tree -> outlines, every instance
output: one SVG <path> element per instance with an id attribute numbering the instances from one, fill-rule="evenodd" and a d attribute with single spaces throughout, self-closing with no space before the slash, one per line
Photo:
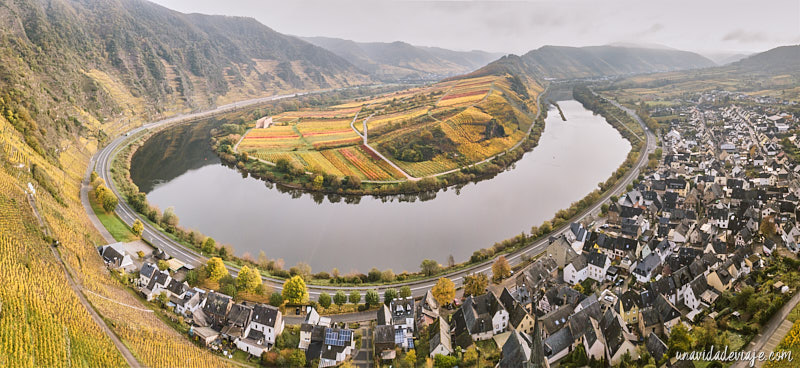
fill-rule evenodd
<path id="1" fill-rule="evenodd" d="M 336 305 L 341 307 L 342 306 L 347 302 L 347 296 L 344 291 L 340 290 L 338 291 L 337 291 L 333 297 L 333 300 Z"/>
<path id="2" fill-rule="evenodd" d="M 436 354 L 434 358 L 434 366 L 438 368 L 438 367 L 445 368 L 450 368 L 454 367 L 458 365 L 458 360 L 456 357 L 447 355 Z"/>
<path id="3" fill-rule="evenodd" d="M 169 264 L 164 260 L 158 260 L 157 264 L 157 268 L 158 266 L 159 270 L 164 271 L 168 269 L 169 268 Z"/>
<path id="4" fill-rule="evenodd" d="M 493 279 L 496 282 L 508 277 L 509 277 L 511 273 L 511 269 L 510 265 L 504 256 L 499 256 L 496 260 L 492 265 Z"/>
<path id="5" fill-rule="evenodd" d="M 213 281 L 218 281 L 224 276 L 228 275 L 229 273 L 223 262 L 221 258 L 217 257 L 211 257 L 207 262 L 205 268 L 206 276 L 208 280 Z"/>
<path id="6" fill-rule="evenodd" d="M 174 212 L 174 207 L 168 207 L 162 215 L 161 220 L 161 224 L 167 228 L 173 228 L 177 226 L 179 222 L 179 218 Z"/>
<path id="7" fill-rule="evenodd" d="M 485 291 L 488 286 L 488 276 L 483 273 L 474 273 L 464 277 L 464 296 L 468 296 L 471 295 L 476 296 L 484 294 Z"/>
<path id="8" fill-rule="evenodd" d="M 453 282 L 447 278 L 441 277 L 431 290 L 434 298 L 440 306 L 443 306 L 450 303 L 454 300 L 455 294 L 455 286 Z"/>
<path id="9" fill-rule="evenodd" d="M 254 292 L 257 287 L 261 284 L 261 277 L 256 269 L 252 269 L 245 264 L 240 270 L 236 279 L 237 289 L 240 291 L 250 292 Z"/>
<path id="10" fill-rule="evenodd" d="M 303 304 L 308 302 L 309 296 L 306 286 L 305 282 L 302 277 L 298 276 L 293 276 L 284 283 L 283 288 L 282 297 L 286 300 L 291 304 Z"/>
<path id="11" fill-rule="evenodd" d="M 314 178 L 313 183 L 313 187 L 316 189 L 321 189 L 323 185 L 324 181 L 324 177 L 322 175 L 318 175 Z"/>
<path id="12" fill-rule="evenodd" d="M 275 307 L 278 307 L 282 305 L 284 300 L 282 294 L 277 292 L 273 292 L 275 293 L 272 293 L 269 299 L 269 304 Z"/>
<path id="13" fill-rule="evenodd" d="M 388 306 L 390 302 L 398 297 L 398 292 L 395 288 L 390 288 L 384 291 L 384 303 Z"/>
<path id="14" fill-rule="evenodd" d="M 202 251 L 206 254 L 211 254 L 215 252 L 216 250 L 216 243 L 214 239 L 210 237 L 207 237 L 203 242 L 201 248 Z"/>
<path id="15" fill-rule="evenodd" d="M 380 302 L 380 297 L 377 291 L 375 290 L 369 290 L 366 292 L 365 299 L 365 303 L 367 307 L 374 305 L 378 305 Z"/>
<path id="16" fill-rule="evenodd" d="M 402 286 L 399 291 L 399 296 L 402 298 L 412 297 L 412 292 L 410 287 L 408 286 Z"/>
<path id="17" fill-rule="evenodd" d="M 386 282 L 390 282 L 394 281 L 395 277 L 395 275 L 392 269 L 387 269 L 381 273 L 381 281 Z"/>
<path id="18" fill-rule="evenodd" d="M 362 297 L 359 291 L 355 290 L 354 290 L 350 293 L 349 298 L 349 302 L 355 304 L 361 303 L 360 302 Z"/>
<path id="19" fill-rule="evenodd" d="M 107 213 L 113 212 L 118 204 L 118 198 L 109 190 L 103 194 L 101 199 L 103 208 Z"/>
<path id="20" fill-rule="evenodd" d="M 162 291 L 161 293 L 157 295 L 156 300 L 159 305 L 163 308 L 165 308 L 169 301 L 169 298 L 166 293 Z"/>
<path id="21" fill-rule="evenodd" d="M 428 259 L 424 259 L 426 260 L 423 260 L 420 267 L 424 275 L 428 276 L 432 276 L 434 274 L 439 270 L 439 266 L 438 262 Z"/>
<path id="22" fill-rule="evenodd" d="M 404 358 L 405 362 L 411 367 L 415 366 L 417 358 L 416 353 L 414 349 L 410 349 L 406 354 Z"/>
<path id="23" fill-rule="evenodd" d="M 474 345 L 472 345 L 464 352 L 462 360 L 463 360 L 464 364 L 469 366 L 470 365 L 474 364 L 478 359 L 479 358 L 477 350 Z"/>
<path id="24" fill-rule="evenodd" d="M 282 352 L 282 355 L 285 354 L 284 358 L 288 366 L 294 368 L 303 368 L 306 364 L 306 358 L 305 354 L 302 350 L 298 349 L 287 349 Z"/>
<path id="25" fill-rule="evenodd" d="M 137 236 L 141 236 L 143 231 L 143 223 L 138 219 L 136 219 L 133 224 L 131 229 L 133 233 Z"/>
<path id="26" fill-rule="evenodd" d="M 318 298 L 318 301 L 321 307 L 328 309 L 331 305 L 331 297 L 328 293 L 324 292 L 321 292 Z"/>
<path id="27" fill-rule="evenodd" d="M 668 346 L 669 356 L 673 356 L 677 352 L 686 352 L 691 351 L 693 343 L 691 337 L 688 332 L 686 328 L 682 323 L 678 323 L 677 325 L 672 328 L 667 344 Z"/>
<path id="28" fill-rule="evenodd" d="M 190 270 L 186 273 L 186 277 L 185 280 L 189 285 L 193 287 L 197 285 L 199 281 L 199 276 L 196 270 L 192 269 L 194 270 Z"/>

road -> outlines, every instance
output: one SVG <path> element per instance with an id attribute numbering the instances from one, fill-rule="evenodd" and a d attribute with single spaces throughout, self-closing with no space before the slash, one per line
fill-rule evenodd
<path id="1" fill-rule="evenodd" d="M 380 293 L 389 288 L 399 288 L 403 286 L 410 286 L 413 297 L 420 297 L 435 284 L 439 277 L 447 277 L 459 286 L 465 276 L 474 273 L 483 273 L 491 277 L 491 266 L 494 258 L 461 270 L 427 279 L 394 284 L 386 286 L 353 286 L 309 285 L 309 293 L 314 300 L 321 292 L 334 293 L 338 290 L 358 290 L 363 292 L 374 288 Z M 643 121 L 631 110 L 621 107 L 635 118 L 646 132 L 647 144 L 639 159 L 627 175 L 591 207 L 581 212 L 570 221 L 577 222 L 598 211 L 603 203 L 611 196 L 619 193 L 638 176 L 640 170 L 648 163 L 648 153 L 655 149 L 655 136 L 647 128 Z M 181 245 L 157 230 L 146 221 L 142 219 L 144 226 L 142 238 L 157 248 L 185 263 L 198 267 L 205 263 L 207 258 Z M 108 186 L 118 197 L 122 198 L 118 190 L 111 179 L 110 168 L 114 154 L 127 137 L 123 136 L 115 139 L 95 154 L 91 162 L 99 176 L 105 180 Z M 547 245 L 549 236 L 558 236 L 568 230 L 570 223 L 566 223 L 539 240 L 521 249 L 505 255 L 512 267 L 521 263 L 525 257 L 533 257 L 543 252 Z M 225 106 L 205 112 L 158 121 L 130 131 L 129 136 L 144 130 L 193 119 L 197 119 L 220 113 L 220 109 L 239 109 L 265 101 L 259 98 L 258 102 L 242 102 Z M 140 217 L 122 199 L 115 211 L 126 224 L 130 225 Z M 264 277 L 264 281 L 275 290 L 282 290 L 283 279 Z M 273 100 L 290 97 L 294 95 L 284 95 L 267 98 Z M 234 267 L 227 267 L 234 277 L 238 272 Z M 90 217 L 95 215 L 89 210 Z"/>

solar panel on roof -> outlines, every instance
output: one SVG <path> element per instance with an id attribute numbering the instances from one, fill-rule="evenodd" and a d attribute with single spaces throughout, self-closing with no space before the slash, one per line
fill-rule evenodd
<path id="1" fill-rule="evenodd" d="M 351 339 L 352 335 L 352 330 L 337 330 L 326 328 L 325 334 L 325 338 L 324 343 L 327 345 L 342 346 L 346 346 Z"/>

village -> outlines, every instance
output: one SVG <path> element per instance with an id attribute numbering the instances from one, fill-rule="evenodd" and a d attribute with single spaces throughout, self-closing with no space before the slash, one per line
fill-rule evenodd
<path id="1" fill-rule="evenodd" d="M 571 224 L 568 231 L 550 238 L 546 249 L 524 267 L 494 280 L 473 295 L 459 284 L 456 298 L 443 301 L 434 289 L 416 300 L 407 293 L 388 296 L 366 313 L 371 317 L 349 322 L 318 312 L 320 300 L 299 306 L 238 301 L 220 291 L 191 287 L 186 281 L 187 272 L 201 272 L 166 256 L 135 264 L 136 255 L 116 244 L 99 248 L 110 268 L 123 269 L 134 276 L 133 283 L 146 301 L 160 300 L 163 307 L 189 324 L 188 336 L 194 341 L 232 358 L 234 353 L 249 355 L 244 361 L 277 366 L 435 366 L 440 367 L 493 365 L 498 367 L 659 366 L 692 367 L 692 361 L 675 361 L 674 352 L 726 346 L 735 351 L 759 342 L 763 328 L 780 309 L 795 307 L 800 283 L 800 263 L 797 259 L 800 237 L 797 221 L 800 138 L 796 134 L 799 118 L 783 112 L 779 102 L 711 90 L 679 106 L 652 110 L 652 115 L 672 115 L 675 119 L 662 122 L 662 135 L 651 165 L 621 194 L 612 198 L 590 222 Z M 777 346 L 756 346 L 768 352 Z"/>

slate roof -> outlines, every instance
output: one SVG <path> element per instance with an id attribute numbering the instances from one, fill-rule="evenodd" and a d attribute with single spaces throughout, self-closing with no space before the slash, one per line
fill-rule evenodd
<path id="1" fill-rule="evenodd" d="M 573 337 L 570 328 L 563 328 L 555 333 L 544 340 L 544 351 L 549 360 L 555 354 L 569 348 L 575 339 Z"/>
<path id="2" fill-rule="evenodd" d="M 569 319 L 572 314 L 574 309 L 569 306 L 563 306 L 542 316 L 540 321 L 545 331 L 550 335 L 554 333 L 560 329 L 566 326 Z"/>
<path id="3" fill-rule="evenodd" d="M 641 302 L 641 298 L 639 294 L 632 290 L 628 290 L 619 297 L 618 301 L 622 306 L 625 311 L 629 311 L 636 307 L 636 308 L 640 307 Z"/>
<path id="4" fill-rule="evenodd" d="M 430 351 L 432 351 L 441 344 L 445 347 L 447 351 L 453 351 L 451 338 L 450 331 L 450 327 L 447 323 L 443 318 L 439 317 L 433 324 L 431 331 L 434 331 L 430 338 Z"/>
<path id="5" fill-rule="evenodd" d="M 383 303 L 379 309 L 378 308 L 377 315 L 377 325 L 391 325 L 393 320 L 391 311 L 388 306 L 384 305 Z"/>
<path id="6" fill-rule="evenodd" d="M 166 287 L 167 291 L 168 290 L 174 294 L 177 295 L 182 295 L 188 291 L 189 289 L 188 285 L 186 283 L 180 282 L 172 278 Z"/>
<path id="7" fill-rule="evenodd" d="M 648 336 L 646 342 L 646 347 L 651 357 L 653 357 L 656 362 L 660 361 L 665 354 L 666 354 L 668 349 L 666 344 L 652 331 Z"/>
<path id="8" fill-rule="evenodd" d="M 572 264 L 576 271 L 579 271 L 586 268 L 588 266 L 588 262 L 586 258 L 583 254 L 578 255 L 578 256 L 573 258 L 568 264 Z"/>
<path id="9" fill-rule="evenodd" d="M 662 323 L 665 323 L 681 316 L 681 314 L 663 295 L 659 295 L 656 299 L 654 305 L 655 308 L 659 314 L 659 317 Z"/>
<path id="10" fill-rule="evenodd" d="M 275 328 L 278 316 L 279 310 L 275 307 L 268 305 L 262 304 L 258 304 L 253 307 L 253 314 L 252 321 L 263 325 Z"/>
<path id="11" fill-rule="evenodd" d="M 208 314 L 224 315 L 227 314 L 228 308 L 227 310 L 228 305 L 231 301 L 231 297 L 226 295 L 211 291 L 213 292 L 208 293 L 205 304 L 203 308 L 203 311 Z"/>
<path id="12" fill-rule="evenodd" d="M 151 278 L 157 269 L 156 265 L 152 263 L 148 262 L 143 264 L 139 272 L 140 276 L 145 276 L 143 277 Z"/>
<path id="13" fill-rule="evenodd" d="M 653 307 L 647 307 L 640 310 L 640 314 L 642 322 L 645 327 L 655 326 L 661 323 L 660 317 L 657 310 Z"/>
<path id="14" fill-rule="evenodd" d="M 659 255 L 655 253 L 650 253 L 643 261 L 638 262 L 632 273 L 639 275 L 643 277 L 648 277 L 652 276 L 653 270 L 661 264 L 661 259 Z"/>
<path id="15" fill-rule="evenodd" d="M 498 367 L 505 368 L 514 368 L 523 367 L 525 362 L 529 360 L 531 355 L 530 342 L 521 334 L 515 330 L 512 330 L 511 334 L 502 348 L 502 357 L 498 364 Z"/>
<path id="16" fill-rule="evenodd" d="M 497 298 L 490 292 L 477 297 L 469 296 L 462 305 L 453 315 L 452 319 L 456 335 L 461 334 L 464 330 L 471 334 L 475 334 L 492 331 L 493 327 L 492 317 L 503 308 Z"/>
<path id="17" fill-rule="evenodd" d="M 379 325 L 375 327 L 374 332 L 375 339 L 374 342 L 375 345 L 390 346 L 394 346 L 395 342 L 394 331 L 394 327 L 390 325 Z"/>
<path id="18" fill-rule="evenodd" d="M 605 254 L 597 252 L 592 253 L 588 254 L 587 258 L 587 262 L 590 264 L 595 266 L 601 268 L 605 267 L 605 264 L 607 260 L 607 256 Z"/>

